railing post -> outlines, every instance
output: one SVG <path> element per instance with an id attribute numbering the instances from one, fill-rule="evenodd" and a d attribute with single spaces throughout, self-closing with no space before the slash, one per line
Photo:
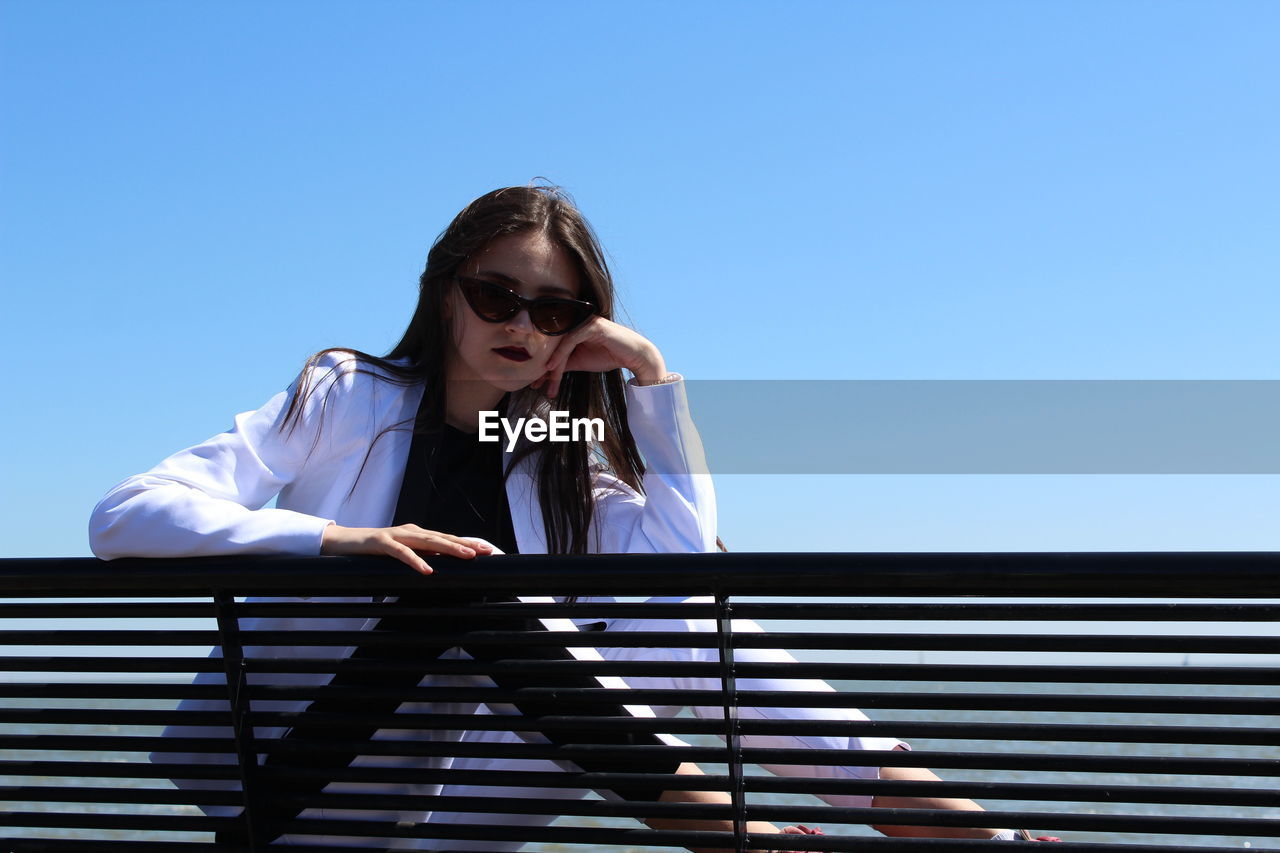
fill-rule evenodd
<path id="1" fill-rule="evenodd" d="M 720 669 L 724 702 L 725 735 L 728 754 L 728 772 L 730 783 L 730 794 L 734 815 L 734 841 L 736 853 L 745 853 L 747 829 L 744 784 L 742 767 L 738 703 L 732 630 L 732 609 L 727 595 L 718 591 L 715 596 Z"/>
<path id="2" fill-rule="evenodd" d="M 218 627 L 237 755 L 244 806 L 242 815 L 245 839 L 249 849 L 255 853 L 266 849 L 266 839 L 257 821 L 258 805 L 257 775 L 258 757 L 250 715 L 250 700 L 248 695 L 246 665 L 240 640 L 234 597 L 224 591 L 214 591 L 215 614 Z"/>

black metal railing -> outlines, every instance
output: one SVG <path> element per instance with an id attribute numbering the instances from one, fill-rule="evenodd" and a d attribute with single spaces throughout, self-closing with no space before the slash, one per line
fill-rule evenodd
<path id="1" fill-rule="evenodd" d="M 1280 553 L 1071 554 L 726 554 L 554 557 L 523 555 L 441 564 L 427 579 L 375 558 L 247 558 L 102 562 L 89 559 L 0 561 L 0 747 L 0 828 L 5 850 L 152 850 L 263 849 L 278 836 L 300 850 L 399 849 L 543 850 L 775 846 L 745 830 L 747 820 L 822 824 L 828 835 L 788 837 L 795 850 L 957 850 L 989 842 L 884 838 L 865 827 L 1023 827 L 1064 836 L 1079 850 L 1278 848 L 1280 760 Z M 725 791 L 727 804 L 655 803 L 626 791 Z M 982 801 L 988 813 L 912 807 L 912 797 L 965 797 Z M 931 768 L 948 781 L 887 779 L 848 768 Z M 912 751 L 854 750 L 844 738 L 902 738 Z M 635 819 L 717 820 L 722 829 L 643 828 Z M 418 650 L 458 646 L 472 653 L 425 661 Z M 670 775 L 675 760 L 698 763 L 706 776 Z M 534 649 L 578 648 L 577 658 L 555 660 Z M 687 745 L 661 744 L 653 735 L 679 736 Z M 511 627 L 531 619 L 570 621 Z"/>

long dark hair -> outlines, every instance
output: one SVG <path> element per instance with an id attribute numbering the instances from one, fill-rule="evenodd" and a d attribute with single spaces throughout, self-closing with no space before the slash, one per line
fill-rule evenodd
<path id="1" fill-rule="evenodd" d="M 445 367 L 452 336 L 444 307 L 460 265 L 500 236 L 534 231 L 565 252 L 577 270 L 582 289 L 579 298 L 595 304 L 601 317 L 613 319 L 614 287 L 604 254 L 594 231 L 565 192 L 551 185 L 498 188 L 468 204 L 432 244 L 419 284 L 419 297 L 415 312 L 400 341 L 382 358 L 342 347 L 324 350 L 309 358 L 303 377 L 308 376 L 320 358 L 329 353 L 350 353 L 378 370 L 359 365 L 354 369 L 404 386 L 424 382 L 427 395 L 414 431 L 441 429 L 445 412 Z M 506 471 L 507 477 L 518 462 L 537 451 L 536 475 L 548 553 L 589 553 L 589 535 L 594 512 L 592 468 L 601 466 L 640 493 L 644 467 L 627 423 L 624 380 L 620 369 L 601 373 L 567 372 L 554 405 L 574 417 L 602 418 L 605 439 L 594 447 L 582 442 L 552 442 L 518 447 Z M 512 394 L 507 409 L 508 416 L 523 416 L 548 407 L 548 399 L 538 390 L 527 388 Z M 297 425 L 306 396 L 318 386 L 313 382 L 300 382 L 281 425 Z"/>

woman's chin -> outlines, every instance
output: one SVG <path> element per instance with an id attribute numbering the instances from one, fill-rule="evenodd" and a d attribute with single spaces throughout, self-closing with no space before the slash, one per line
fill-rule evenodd
<path id="1" fill-rule="evenodd" d="M 492 378 L 487 380 L 490 385 L 506 393 L 513 393 L 529 388 L 536 378 L 526 377 L 501 376 Z"/>

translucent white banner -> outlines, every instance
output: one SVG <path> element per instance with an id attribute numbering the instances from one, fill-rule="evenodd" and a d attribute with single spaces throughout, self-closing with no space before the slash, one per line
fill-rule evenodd
<path id="1" fill-rule="evenodd" d="M 978 380 L 948 381 L 709 380 L 688 382 L 687 391 L 712 474 L 1280 474 L 1280 380 Z"/>

